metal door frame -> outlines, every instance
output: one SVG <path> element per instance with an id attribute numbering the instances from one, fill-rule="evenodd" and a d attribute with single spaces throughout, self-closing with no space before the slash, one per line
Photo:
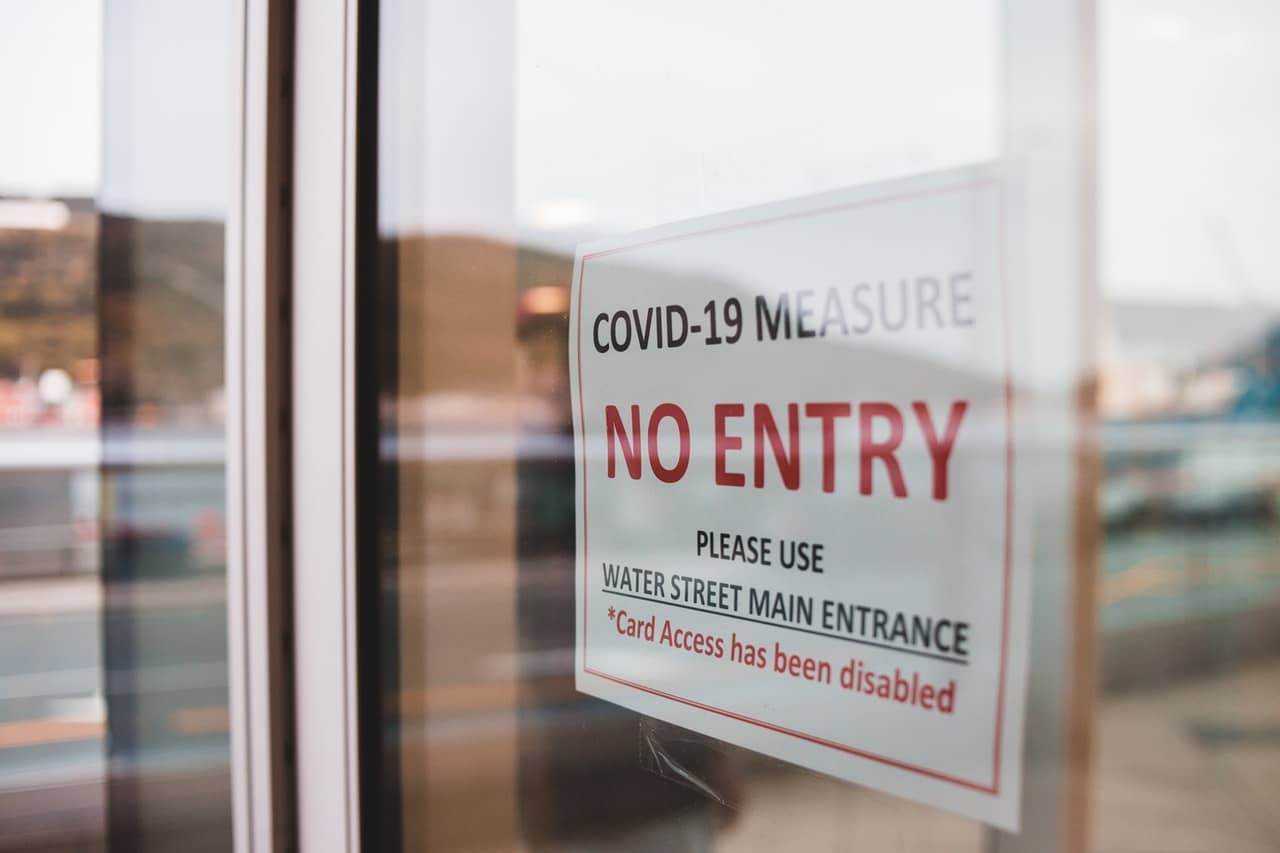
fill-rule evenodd
<path id="1" fill-rule="evenodd" d="M 293 690 L 290 510 L 289 352 L 291 93 L 289 82 L 292 26 L 290 5 L 276 0 L 243 0 L 235 6 L 233 73 L 232 177 L 226 232 L 225 277 L 226 516 L 229 713 L 234 845 L 237 852 L 290 850 L 295 835 Z"/>
<path id="2" fill-rule="evenodd" d="M 297 800 L 299 846 L 305 850 L 359 850 L 360 831 L 356 642 L 354 369 L 357 1 L 296 0 L 294 23 L 293 295 L 292 390 L 293 525 Z"/>

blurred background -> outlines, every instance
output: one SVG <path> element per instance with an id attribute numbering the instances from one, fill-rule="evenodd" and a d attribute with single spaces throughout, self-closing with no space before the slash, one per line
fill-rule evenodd
<path id="1" fill-rule="evenodd" d="M 224 223 L 231 176 L 233 9 L 231 2 L 169 4 L 139 0 L 69 0 L 32 4 L 5 1 L 0 11 L 0 112 L 11 118 L 0 138 L 0 849 L 174 849 L 229 850 L 231 823 L 227 713 L 223 404 Z"/>
<path id="2" fill-rule="evenodd" d="M 578 241 L 700 214 L 1000 156 L 1003 68 L 998 4 L 798 5 L 785 20 L 761 8 L 655 6 L 621 12 L 584 2 L 465 4 L 389 0 L 381 5 L 378 194 L 385 335 L 381 473 L 396 499 L 385 518 L 385 659 L 394 663 L 387 714 L 400 781 L 388 792 L 404 849 L 560 849 L 597 839 L 624 789 L 649 806 L 627 811 L 633 829 L 688 819 L 708 847 L 768 851 L 787 839 L 807 849 L 982 850 L 982 829 L 972 822 L 696 740 L 684 759 L 706 771 L 709 791 L 690 791 L 634 759 L 636 731 L 679 744 L 678 736 L 572 693 L 572 459 L 565 370 L 569 271 Z M 231 828 L 226 655 L 223 367 L 224 233 L 231 164 L 234 0 L 169 4 L 155 0 L 0 0 L 0 113 L 13 119 L 0 137 L 0 849 L 229 849 Z M 1274 227 L 1280 212 L 1280 7 L 1269 0 L 1099 0 L 1100 309 L 1097 318 L 1101 652 L 1091 840 L 1095 850 L 1280 850 L 1280 256 Z M 780 60 L 759 64 L 755 46 L 769 43 Z M 827 110 L 836 88 L 857 109 Z M 893 68 L 894 87 L 873 72 Z"/>

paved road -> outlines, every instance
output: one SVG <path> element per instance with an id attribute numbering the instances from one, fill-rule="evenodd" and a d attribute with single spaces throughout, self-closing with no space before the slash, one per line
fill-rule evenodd
<path id="1" fill-rule="evenodd" d="M 120 733 L 121 746 L 147 756 L 171 748 L 181 748 L 192 733 L 219 737 L 217 709 L 226 705 L 224 582 L 219 576 L 180 580 L 150 581 L 114 590 L 103 597 L 97 579 L 87 577 L 39 581 L 9 582 L 0 589 L 0 786 L 27 785 L 47 776 L 101 775 L 106 696 L 123 707 L 134 704 L 136 725 Z M 110 676 L 103 676 L 103 625 L 111 648 Z"/>

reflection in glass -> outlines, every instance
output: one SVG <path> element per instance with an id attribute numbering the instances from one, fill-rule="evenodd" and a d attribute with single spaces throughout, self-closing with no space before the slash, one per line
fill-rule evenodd
<path id="1" fill-rule="evenodd" d="M 1101 5 L 1101 282 L 1106 298 L 1098 332 L 1103 473 L 1098 488 L 1104 543 L 1101 558 L 1102 701 L 1093 784 L 1093 843 L 1100 849 L 1160 848 L 1270 850 L 1278 843 L 1273 780 L 1280 763 L 1280 701 L 1280 280 L 1272 233 L 1280 180 L 1270 153 L 1280 141 L 1280 124 L 1271 105 L 1280 67 L 1259 37 L 1280 25 L 1280 10 L 1272 3 L 1236 0 L 1228 3 L 1109 3 Z"/>
<path id="2" fill-rule="evenodd" d="M 222 380 L 224 208 L 229 175 L 231 7 L 220 3 L 182 4 L 59 0 L 6 6 L 0 18 L 0 105 L 23 118 L 0 144 L 0 849 L 229 849 L 230 835 L 227 711 Z"/>
<path id="3" fill-rule="evenodd" d="M 884 848 L 883 839 L 946 839 L 948 850 L 979 850 L 978 824 L 789 767 L 576 693 L 573 686 L 574 480 L 567 365 L 568 297 L 574 247 L 580 240 L 740 206 L 989 158 L 996 148 L 998 59 L 991 10 L 978 4 L 929 8 L 952 37 L 900 76 L 902 91 L 884 100 L 869 68 L 901 67 L 899 45 L 920 36 L 910 13 L 876 13 L 868 6 L 804 3 L 782 19 L 754 6 L 610 8 L 586 3 L 483 3 L 462 14 L 443 3 L 381 2 L 377 289 L 369 348 L 381 362 L 378 481 L 360 499 L 378 502 L 378 558 L 382 676 L 383 788 L 367 800 L 378 806 L 374 846 L 412 850 L 525 845 L 531 849 L 767 850 L 790 844 Z M 918 108 L 907 114 L 895 107 L 910 91 Z M 762 49 L 786 60 L 758 62 Z"/>
<path id="4" fill-rule="evenodd" d="M 386 844 L 414 850 L 523 843 L 535 849 L 776 849 L 783 847 L 979 850 L 989 842 L 975 823 L 757 757 L 581 696 L 573 690 L 573 470 L 566 362 L 567 300 L 574 245 L 586 239 L 753 204 L 999 156 L 1000 21 L 991 4 L 794 4 L 777 17 L 755 7 L 528 2 L 483 4 L 467 14 L 430 0 L 380 2 L 377 293 L 381 468 L 378 560 L 387 768 L 378 802 Z M 1099 731 L 1090 792 L 1096 849 L 1274 849 L 1280 642 L 1280 297 L 1274 240 L 1277 64 L 1260 34 L 1276 31 L 1276 4 L 1252 0 L 1211 3 L 1101 3 L 1101 303 L 1096 334 L 1103 470 L 1095 488 L 1101 518 L 1101 691 L 1092 712 Z M 688 776 L 646 760 L 646 744 L 662 744 Z"/>

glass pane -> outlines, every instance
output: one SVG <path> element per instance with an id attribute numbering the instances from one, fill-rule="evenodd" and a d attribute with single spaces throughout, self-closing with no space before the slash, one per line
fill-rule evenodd
<path id="1" fill-rule="evenodd" d="M 1101 128 L 1100 280 L 1105 300 L 1098 336 L 1104 476 L 1098 494 L 1105 532 L 1101 563 L 1102 696 L 1099 711 L 1093 840 L 1097 849 L 1274 850 L 1280 842 L 1275 785 L 1280 770 L 1280 425 L 1280 256 L 1275 252 L 1274 223 L 1280 210 L 1280 169 L 1271 153 L 1280 143 L 1280 115 L 1274 95 L 1280 82 L 1280 58 L 1269 46 L 1280 25 L 1280 6 L 1252 0 L 1208 4 L 1173 2 L 1102 3 L 1100 16 Z"/>
<path id="2" fill-rule="evenodd" d="M 378 10 L 377 249 L 360 292 L 370 331 L 359 350 L 376 380 L 379 463 L 360 491 L 370 509 L 360 572 L 377 574 L 376 631 L 362 640 L 381 668 L 361 688 L 379 691 L 381 752 L 367 751 L 365 835 L 374 846 L 412 851 L 524 846 L 534 850 L 1047 849 L 1071 833 L 1096 850 L 1273 850 L 1280 841 L 1274 795 L 1280 763 L 1280 269 L 1271 231 L 1280 207 L 1279 60 L 1267 45 L 1280 24 L 1273 2 L 1100 1 L 1098 21 L 1099 293 L 1088 345 L 1099 374 L 1072 379 L 1098 391 L 1097 409 L 1081 413 L 1101 451 L 1100 472 L 1076 471 L 1083 506 L 1097 503 L 1099 606 L 1071 626 L 1100 640 L 1099 691 L 1087 707 L 1096 735 L 1087 786 L 1091 825 L 1067 827 L 1028 813 L 1021 838 L 996 838 L 975 821 L 791 766 L 586 696 L 574 690 L 575 477 L 569 383 L 569 300 L 575 248 L 585 241 L 708 214 L 1003 157 L 1008 52 L 998 3 L 603 4 L 568 0 L 458 4 L 432 0 L 382 0 Z M 1033 696 L 1026 713 L 1043 749 L 1067 713 Z M 1074 543 L 1075 520 L 1064 515 L 1046 538 Z M 1058 780 L 1069 772 L 1056 752 L 1034 769 Z M 1078 105 L 1045 104 L 1067 116 Z"/>
<path id="3" fill-rule="evenodd" d="M 729 209 L 992 159 L 999 153 L 1001 83 L 998 6 L 987 2 L 882 4 L 809 2 L 773 8 L 750 4 L 449 3 L 395 0 L 379 4 L 378 293 L 371 301 L 380 369 L 382 465 L 364 500 L 377 500 L 381 548 L 381 648 L 388 741 L 370 838 L 408 851 L 524 844 L 534 849 L 776 849 L 790 839 L 803 847 L 980 850 L 983 830 L 976 822 L 768 759 L 574 692 L 574 466 L 567 357 L 569 286 L 576 244 L 588 239 Z M 663 770 L 644 756 L 654 746 L 684 771 Z M 918 21 L 926 17 L 938 34 L 924 48 Z"/>
<path id="4" fill-rule="evenodd" d="M 227 716 L 222 380 L 224 227 L 231 160 L 233 9 L 228 3 L 171 4 L 141 0 L 57 0 L 38 4 L 4 3 L 0 15 L 0 111 L 17 118 L 0 138 L 0 849 L 229 849 L 231 834 Z"/>

